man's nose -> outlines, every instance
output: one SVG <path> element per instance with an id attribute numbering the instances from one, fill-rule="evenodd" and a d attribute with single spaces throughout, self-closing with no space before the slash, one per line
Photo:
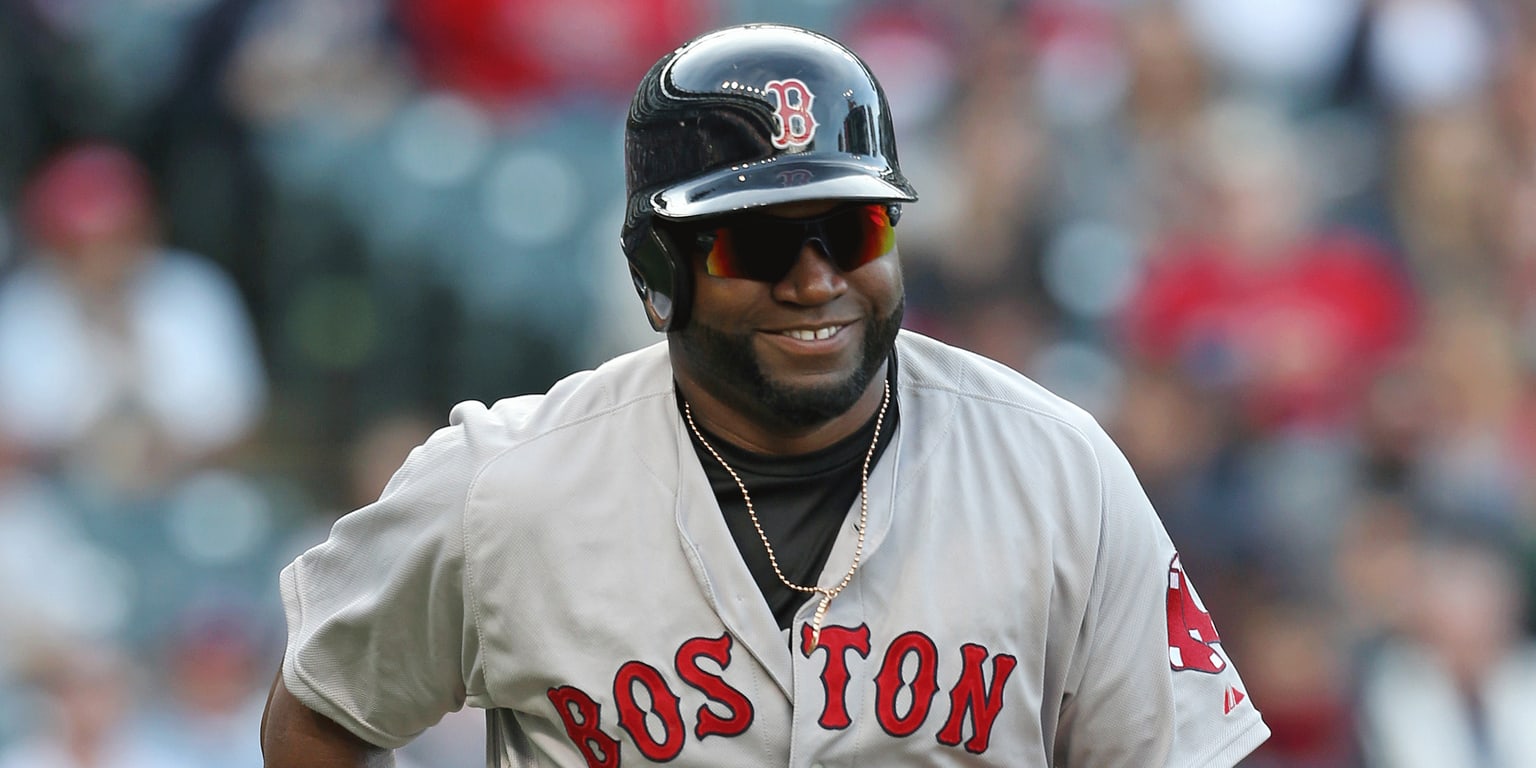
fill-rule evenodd
<path id="1" fill-rule="evenodd" d="M 821 304 L 836 298 L 847 291 L 848 286 L 844 275 L 831 260 L 825 245 L 820 238 L 809 238 L 801 245 L 797 260 L 786 275 L 774 285 L 774 294 L 778 300 L 790 303 L 813 305 Z"/>

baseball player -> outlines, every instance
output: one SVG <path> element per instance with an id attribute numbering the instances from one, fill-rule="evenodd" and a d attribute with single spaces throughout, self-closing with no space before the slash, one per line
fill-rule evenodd
<path id="1" fill-rule="evenodd" d="M 466 703 L 489 711 L 492 765 L 583 766 L 1231 766 L 1269 735 L 1175 551 L 1125 459 L 1091 417 L 1005 366 L 902 329 L 903 287 L 894 234 L 903 205 L 918 198 L 899 168 L 889 109 L 879 84 L 858 57 L 836 42 L 800 28 L 752 24 L 703 35 L 661 59 L 640 82 L 626 125 L 628 212 L 620 239 L 647 316 L 666 341 L 564 379 L 543 395 L 456 406 L 448 424 L 413 452 L 376 502 L 341 518 L 328 539 L 282 571 L 289 644 L 262 726 L 268 766 L 370 766 Z"/>

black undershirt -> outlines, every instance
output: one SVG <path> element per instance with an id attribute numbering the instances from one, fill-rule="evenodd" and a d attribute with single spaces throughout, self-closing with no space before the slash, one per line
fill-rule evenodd
<path id="1" fill-rule="evenodd" d="M 775 456 L 746 451 L 705 430 L 705 437 L 738 474 L 751 496 L 754 508 L 783 573 L 793 583 L 815 587 L 843 523 L 856 524 L 863 463 L 874 433 L 878 411 L 856 432 L 826 448 L 794 456 Z M 738 484 L 689 430 L 691 439 L 734 541 L 781 629 L 789 627 L 797 611 L 811 595 L 784 587 L 774 572 L 763 543 L 752 525 Z M 881 429 L 875 460 L 883 453 L 895 433 L 898 420 L 894 355 L 888 377 L 893 392 Z"/>

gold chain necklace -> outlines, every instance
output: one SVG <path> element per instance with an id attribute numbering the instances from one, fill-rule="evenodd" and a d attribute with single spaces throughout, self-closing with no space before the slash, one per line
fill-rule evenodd
<path id="1" fill-rule="evenodd" d="M 812 625 L 812 647 L 818 646 L 822 622 L 832 600 L 847 587 L 860 565 L 865 539 L 868 508 L 868 485 L 869 469 L 877 448 L 890 396 L 890 384 L 886 381 L 872 441 L 862 465 L 860 484 L 860 513 L 857 529 L 858 535 L 856 548 L 849 569 L 835 587 L 805 586 L 790 581 L 781 570 L 774 551 L 756 513 L 748 490 L 738 474 L 704 437 L 692 418 L 690 404 L 684 400 L 684 415 L 690 429 L 704 447 L 728 473 L 736 483 L 742 495 L 750 520 L 764 547 L 775 575 L 784 586 L 798 592 L 821 595 L 821 600 L 815 612 Z"/>

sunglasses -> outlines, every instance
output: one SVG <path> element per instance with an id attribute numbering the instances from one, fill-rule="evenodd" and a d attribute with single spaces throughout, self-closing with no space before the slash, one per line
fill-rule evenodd
<path id="1" fill-rule="evenodd" d="M 744 213 L 705 221 L 688 228 L 699 251 L 704 254 L 706 273 L 712 276 L 776 283 L 787 276 L 799 259 L 801 250 L 807 242 L 817 242 L 830 261 L 842 272 L 852 271 L 889 253 L 895 245 L 894 227 L 900 213 L 900 205 L 885 203 L 874 203 L 837 209 L 824 215 L 810 218 L 787 218 L 758 213 Z M 685 237 L 680 242 L 691 242 Z"/>

